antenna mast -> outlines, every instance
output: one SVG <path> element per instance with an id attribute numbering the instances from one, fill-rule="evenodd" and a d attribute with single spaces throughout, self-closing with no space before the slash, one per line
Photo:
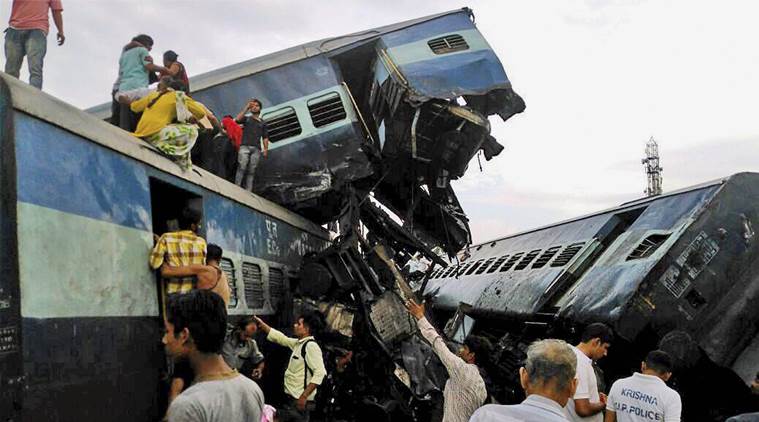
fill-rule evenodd
<path id="1" fill-rule="evenodd" d="M 660 161 L 658 145 L 652 136 L 647 143 L 645 151 L 647 157 L 641 160 L 641 161 L 645 168 L 645 171 L 647 175 L 647 189 L 643 192 L 648 196 L 654 196 L 662 194 L 662 178 L 661 174 L 663 170 L 660 166 Z"/>

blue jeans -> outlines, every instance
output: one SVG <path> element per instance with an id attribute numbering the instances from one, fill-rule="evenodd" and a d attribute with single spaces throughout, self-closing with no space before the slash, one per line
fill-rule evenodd
<path id="1" fill-rule="evenodd" d="M 5 72 L 10 75 L 18 78 L 22 64 L 23 58 L 26 55 L 30 76 L 29 84 L 42 90 L 43 74 L 43 62 L 47 47 L 47 43 L 46 34 L 40 29 L 18 30 L 11 28 L 7 28 L 5 38 L 5 53 L 6 59 Z"/>
<path id="2" fill-rule="evenodd" d="M 254 176 L 261 157 L 261 152 L 259 148 L 245 145 L 241 145 L 238 154 L 238 166 L 235 179 L 235 184 L 244 188 L 245 190 L 252 191 Z"/>

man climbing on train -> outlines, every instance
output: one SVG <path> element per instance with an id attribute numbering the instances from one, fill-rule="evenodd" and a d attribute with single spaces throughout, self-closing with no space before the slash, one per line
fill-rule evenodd
<path id="1" fill-rule="evenodd" d="M 182 211 L 178 221 L 180 230 L 165 233 L 158 239 L 151 253 L 149 263 L 154 270 L 161 269 L 165 262 L 169 267 L 181 267 L 195 264 L 206 265 L 206 241 L 197 234 L 202 220 L 202 212 L 187 206 Z M 165 294 L 180 293 L 187 293 L 193 289 L 194 277 L 179 277 L 171 278 L 162 271 Z"/>

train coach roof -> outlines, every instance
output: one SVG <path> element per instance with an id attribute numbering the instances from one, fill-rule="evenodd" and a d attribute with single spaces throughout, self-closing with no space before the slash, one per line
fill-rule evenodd
<path id="1" fill-rule="evenodd" d="M 470 248 L 475 248 L 482 245 L 485 245 L 504 240 L 518 237 L 574 222 L 600 215 L 638 207 L 663 198 L 674 196 L 723 184 L 732 178 L 743 173 L 738 173 L 732 175 L 665 193 L 657 196 L 640 198 L 623 203 L 621 205 L 565 220 L 512 234 L 471 245 Z"/>
<path id="2" fill-rule="evenodd" d="M 276 52 L 210 71 L 190 78 L 190 85 L 193 91 L 199 91 L 253 74 L 333 51 L 422 23 L 446 16 L 458 13 L 472 14 L 471 9 L 465 8 L 458 9 L 371 29 L 334 37 L 327 38 L 295 46 Z M 104 119 L 110 116 L 110 102 L 92 107 L 86 110 L 100 118 Z"/>
<path id="3" fill-rule="evenodd" d="M 191 171 L 183 172 L 179 166 L 145 142 L 133 136 L 129 133 L 67 103 L 20 81 L 0 71 L 0 83 L 6 86 L 14 109 L 55 125 L 84 138 L 137 160 L 155 168 L 238 202 L 272 217 L 328 240 L 328 233 L 320 226 L 276 204 L 226 181 L 198 167 L 194 167 Z"/>

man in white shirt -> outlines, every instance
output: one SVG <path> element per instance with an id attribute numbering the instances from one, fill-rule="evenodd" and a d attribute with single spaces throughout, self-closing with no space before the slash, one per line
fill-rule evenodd
<path id="1" fill-rule="evenodd" d="M 603 412 L 606 407 L 606 395 L 598 391 L 597 379 L 593 367 L 594 362 L 606 356 L 613 339 L 613 331 L 603 323 L 594 323 L 586 327 L 582 334 L 579 345 L 572 347 L 577 357 L 577 370 L 575 378 L 577 379 L 577 388 L 572 400 L 569 400 L 565 409 L 567 417 L 570 421 L 579 422 L 603 422 Z"/>
<path id="2" fill-rule="evenodd" d="M 646 422 L 651 421 L 674 422 L 680 422 L 682 406 L 680 397 L 677 392 L 666 385 L 666 381 L 672 376 L 672 359 L 666 352 L 659 350 L 654 350 L 647 355 L 645 361 L 641 363 L 641 373 L 634 373 L 631 377 L 620 379 L 613 384 L 608 397 L 604 422 Z"/>
<path id="3" fill-rule="evenodd" d="M 549 339 L 534 342 L 528 347 L 525 365 L 519 369 L 520 382 L 528 397 L 520 404 L 514 405 L 486 405 L 477 410 L 469 422 L 567 422 L 563 407 L 574 393 L 577 381 L 574 377 L 576 370 L 576 357 L 570 345 L 561 340 Z"/>
<path id="4" fill-rule="evenodd" d="M 421 334 L 431 345 L 433 350 L 447 370 L 449 377 L 444 388 L 444 412 L 442 422 L 468 422 L 473 413 L 487 400 L 487 389 L 479 369 L 492 352 L 492 346 L 487 339 L 477 336 L 468 336 L 456 355 L 451 352 L 443 339 L 425 317 L 425 309 L 423 304 L 419 305 L 413 300 L 409 300 L 406 305 L 412 316 L 417 320 L 417 324 Z"/>

